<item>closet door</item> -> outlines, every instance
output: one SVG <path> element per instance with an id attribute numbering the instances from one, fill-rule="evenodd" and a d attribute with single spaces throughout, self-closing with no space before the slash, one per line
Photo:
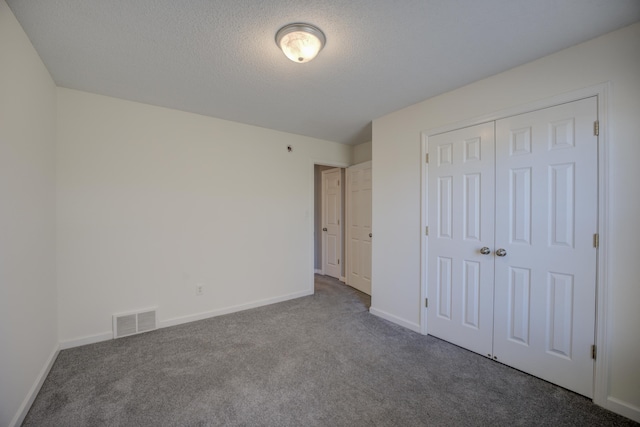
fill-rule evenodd
<path id="1" fill-rule="evenodd" d="M 494 235 L 494 123 L 490 122 L 429 137 L 428 196 L 429 204 L 428 211 L 429 223 L 428 292 L 430 304 L 427 313 L 430 334 L 484 355 L 492 354 L 494 263 L 493 257 Z"/>
<path id="2" fill-rule="evenodd" d="M 592 238 L 597 231 L 597 139 L 593 131 L 597 115 L 596 98 L 590 98 L 496 121 L 496 204 L 495 321 L 493 354 L 499 361 L 592 398 L 594 364 L 590 355 L 595 333 L 596 285 L 596 252 Z"/>

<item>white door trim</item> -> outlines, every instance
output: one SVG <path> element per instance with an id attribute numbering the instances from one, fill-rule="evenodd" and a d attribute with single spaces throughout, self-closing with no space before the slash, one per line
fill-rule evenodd
<path id="1" fill-rule="evenodd" d="M 622 407 L 616 399 L 609 396 L 608 382 L 609 378 L 608 367 L 609 354 L 608 341 L 608 318 L 611 311 L 609 294 L 610 272 L 608 257 L 609 237 L 608 228 L 609 185 L 609 146 L 610 130 L 608 124 L 608 115 L 610 104 L 611 82 L 601 84 L 525 104 L 443 126 L 425 130 L 421 134 L 421 227 L 419 231 L 421 236 L 421 269 L 420 304 L 421 308 L 420 319 L 422 333 L 427 335 L 428 329 L 424 299 L 428 298 L 427 289 L 427 272 L 428 240 L 424 230 L 429 225 L 427 219 L 428 205 L 428 165 L 425 160 L 428 153 L 428 138 L 433 135 L 504 118 L 590 97 L 597 95 L 599 128 L 598 161 L 598 222 L 599 244 L 597 260 L 596 343 L 598 352 L 595 364 L 594 396 L 593 400 L 596 404 L 626 416 L 631 412 L 635 412 L 632 408 Z"/>
<path id="2" fill-rule="evenodd" d="M 322 181 L 321 182 L 321 225 L 322 229 L 321 246 L 322 257 L 321 258 L 323 275 L 328 275 L 344 282 L 342 271 L 344 266 L 343 251 L 343 235 L 342 228 L 345 226 L 344 221 L 344 207 L 342 201 L 345 195 L 344 190 L 344 183 L 342 177 L 344 173 L 344 169 L 340 168 L 332 168 L 321 172 Z M 327 200 L 328 192 L 326 176 L 337 174 L 338 201 L 339 207 L 338 209 L 337 228 L 335 224 L 331 225 L 327 216 L 328 208 Z M 337 263 L 333 266 L 340 271 L 335 272 L 328 266 L 329 261 L 327 255 L 329 246 L 328 239 L 331 234 L 332 229 L 336 230 L 334 234 L 337 242 L 337 246 L 335 251 L 337 256 Z M 324 230 L 329 227 L 329 232 Z"/>
<path id="3" fill-rule="evenodd" d="M 306 214 L 308 221 L 308 234 L 309 238 L 308 249 L 309 253 L 308 258 L 308 270 L 309 274 L 308 279 L 308 288 L 312 294 L 313 293 L 315 280 L 314 275 L 317 272 L 315 268 L 315 254 L 314 235 L 315 231 L 314 226 L 315 192 L 315 165 L 326 166 L 340 168 L 347 168 L 350 164 L 339 162 L 327 161 L 320 159 L 310 159 L 309 164 L 309 193 L 308 206 Z"/>

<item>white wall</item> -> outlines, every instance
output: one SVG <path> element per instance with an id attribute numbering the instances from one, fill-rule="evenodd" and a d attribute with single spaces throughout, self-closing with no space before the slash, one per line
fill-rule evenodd
<path id="1" fill-rule="evenodd" d="M 313 162 L 349 163 L 350 147 L 334 143 L 217 119 L 66 89 L 58 88 L 58 244 L 59 332 L 63 346 L 110 338 L 112 313 L 157 306 L 161 325 L 173 324 L 214 314 L 313 293 Z M 195 285 L 204 284 L 204 296 L 195 296 Z"/>
<path id="2" fill-rule="evenodd" d="M 373 121 L 373 154 L 376 163 L 373 172 L 373 225 L 376 235 L 373 251 L 373 293 L 372 310 L 417 330 L 420 320 L 420 203 L 421 131 L 430 129 L 606 82 L 612 82 L 609 137 L 610 157 L 609 196 L 609 227 L 608 279 L 611 301 L 608 322 L 610 329 L 608 407 L 640 420 L 640 311 L 637 307 L 640 300 L 640 262 L 640 242 L 637 223 L 640 213 L 640 197 L 637 186 L 640 181 L 640 169 L 637 162 L 640 156 L 640 23 L 469 85 L 385 116 Z"/>
<path id="3" fill-rule="evenodd" d="M 373 160 L 372 159 L 372 141 L 356 145 L 352 147 L 352 164 L 357 164 Z"/>
<path id="4" fill-rule="evenodd" d="M 57 330 L 55 271 L 55 85 L 30 42 L 4 0 L 0 0 L 0 248 L 0 427 L 22 422 L 23 409 L 28 409 L 30 392 L 37 389 L 39 381 L 56 353 L 58 341 Z"/>

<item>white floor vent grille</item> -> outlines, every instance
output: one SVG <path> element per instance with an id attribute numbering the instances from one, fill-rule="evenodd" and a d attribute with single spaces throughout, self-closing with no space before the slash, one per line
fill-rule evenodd
<path id="1" fill-rule="evenodd" d="M 113 334 L 114 338 L 118 338 L 132 335 L 157 329 L 157 324 L 156 309 L 150 309 L 137 312 L 122 314 L 113 314 Z"/>

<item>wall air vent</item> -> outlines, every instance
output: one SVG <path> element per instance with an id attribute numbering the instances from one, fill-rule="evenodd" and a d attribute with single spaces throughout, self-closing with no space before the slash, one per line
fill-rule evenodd
<path id="1" fill-rule="evenodd" d="M 114 339 L 137 334 L 157 329 L 157 323 L 156 308 L 132 312 L 113 315 L 113 335 Z"/>

